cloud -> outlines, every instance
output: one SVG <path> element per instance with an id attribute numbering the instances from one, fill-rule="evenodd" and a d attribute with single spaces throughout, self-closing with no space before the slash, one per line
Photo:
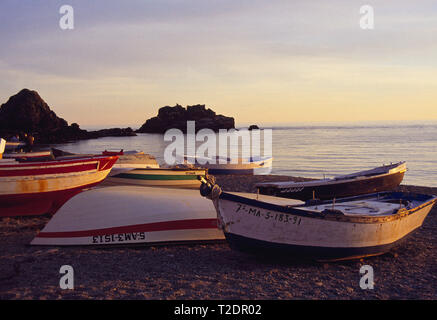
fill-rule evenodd
<path id="1" fill-rule="evenodd" d="M 230 110 L 247 106 L 262 109 L 262 104 L 273 102 L 286 108 L 287 101 L 294 101 L 296 94 L 302 103 L 311 100 L 314 105 L 320 105 L 309 98 L 317 92 L 325 94 L 330 90 L 334 92 L 330 97 L 332 103 L 339 102 L 334 96 L 346 90 L 350 99 L 371 93 L 375 84 L 381 91 L 407 87 L 418 88 L 419 82 L 425 89 L 435 84 L 437 45 L 434 40 L 437 29 L 437 10 L 435 1 L 423 0 L 420 4 L 405 0 L 369 3 L 375 7 L 375 30 L 365 32 L 359 28 L 359 9 L 363 2 L 356 0 L 349 1 L 233 0 L 132 0 L 128 2 L 108 0 L 83 1 L 69 0 L 75 11 L 75 30 L 65 32 L 59 28 L 59 8 L 66 1 L 19 1 L 3 0 L 0 4 L 0 36 L 2 40 L 0 55 L 0 72 L 7 76 L 0 80 L 0 93 L 7 97 L 24 86 L 45 90 L 52 101 L 62 103 L 72 118 L 77 111 L 71 109 L 81 98 L 94 108 L 98 104 L 116 111 L 116 98 L 123 97 L 136 111 L 135 102 L 155 108 L 160 104 L 188 101 L 229 105 Z M 264 98 L 253 98 L 255 94 L 264 95 Z M 79 106 L 80 111 L 88 106 Z"/>

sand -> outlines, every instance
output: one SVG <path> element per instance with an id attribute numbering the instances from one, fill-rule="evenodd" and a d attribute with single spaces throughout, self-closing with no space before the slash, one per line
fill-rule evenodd
<path id="1" fill-rule="evenodd" d="M 0 218 L 0 299 L 203 299 L 402 299 L 437 299 L 437 208 L 433 208 L 423 226 L 402 245 L 385 255 L 352 261 L 328 263 L 287 259 L 275 259 L 264 257 L 257 257 L 231 250 L 225 242 L 212 244 L 141 247 L 34 247 L 28 245 L 35 235 L 48 221 L 49 217 Z M 254 191 L 254 183 L 261 181 L 284 180 L 303 180 L 303 178 L 264 176 L 242 177 L 234 176 L 221 176 L 216 180 L 224 189 L 230 191 Z M 59 287 L 61 265 L 71 265 L 74 270 L 74 290 L 64 290 Z M 367 264 L 374 268 L 374 289 L 364 290 L 360 288 L 360 267 Z M 432 194 L 437 194 L 437 188 L 403 186 L 399 189 Z"/>

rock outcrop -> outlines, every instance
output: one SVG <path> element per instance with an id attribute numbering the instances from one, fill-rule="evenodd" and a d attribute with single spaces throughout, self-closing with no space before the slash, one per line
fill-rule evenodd
<path id="1" fill-rule="evenodd" d="M 78 140 L 96 138 L 106 136 L 128 136 L 135 135 L 134 131 L 130 128 L 121 129 L 119 128 L 107 129 L 89 132 L 80 128 L 76 122 L 68 126 L 67 121 L 59 117 L 52 111 L 48 105 L 39 95 L 36 91 L 32 91 L 27 89 L 24 89 L 15 95 L 10 97 L 8 101 L 0 106 L 0 136 L 7 138 L 13 135 L 17 134 L 21 135 L 25 133 L 35 137 L 35 143 L 60 143 Z"/>
<path id="2" fill-rule="evenodd" d="M 164 133 L 169 129 L 176 128 L 186 133 L 187 127 L 187 121 L 195 121 L 195 127 L 196 131 L 206 128 L 216 131 L 220 129 L 230 129 L 235 128 L 235 122 L 234 118 L 222 115 L 218 115 L 211 109 L 206 109 L 205 105 L 198 105 L 188 106 L 185 108 L 177 104 L 175 107 L 167 106 L 160 108 L 157 116 L 149 119 L 145 122 L 137 132 L 144 133 Z"/>
<path id="3" fill-rule="evenodd" d="M 256 125 L 250 125 L 248 129 L 249 130 L 259 130 L 259 127 Z"/>

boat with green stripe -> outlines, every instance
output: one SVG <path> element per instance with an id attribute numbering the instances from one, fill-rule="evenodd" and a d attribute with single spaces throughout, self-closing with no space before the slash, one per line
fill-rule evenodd
<path id="1" fill-rule="evenodd" d="M 148 168 L 146 169 L 135 169 L 112 176 L 107 178 L 106 183 L 113 185 L 115 184 L 120 185 L 126 184 L 131 185 L 156 186 L 162 186 L 186 188 L 199 188 L 200 185 L 199 176 L 205 177 L 207 173 L 207 169 L 197 169 L 175 168 Z"/>

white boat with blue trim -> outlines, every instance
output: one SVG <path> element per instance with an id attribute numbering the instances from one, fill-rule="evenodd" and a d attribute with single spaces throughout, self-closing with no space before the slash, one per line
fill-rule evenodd
<path id="1" fill-rule="evenodd" d="M 213 200 L 218 217 L 219 224 L 232 248 L 252 252 L 276 253 L 315 258 L 319 260 L 339 260 L 352 259 L 383 254 L 398 244 L 415 230 L 419 228 L 437 200 L 436 196 L 398 192 L 383 192 L 328 201 L 320 201 L 297 202 L 291 205 L 279 205 L 271 201 L 258 200 L 222 191 L 219 186 L 210 181 L 202 179 L 201 194 Z"/>

